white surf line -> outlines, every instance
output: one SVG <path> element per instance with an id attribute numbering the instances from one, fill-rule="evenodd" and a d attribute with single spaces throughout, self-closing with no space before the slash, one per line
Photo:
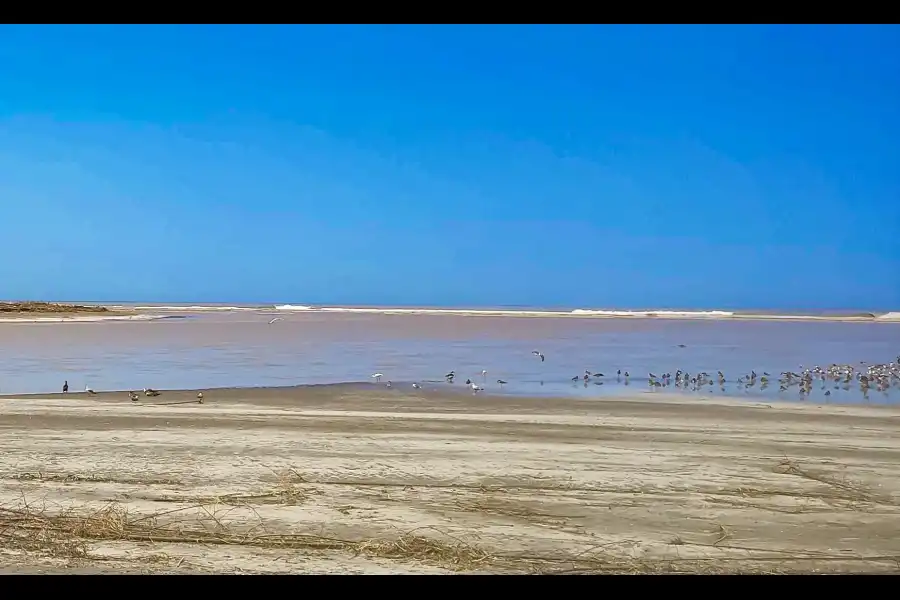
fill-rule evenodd
<path id="1" fill-rule="evenodd" d="M 872 322 L 900 322 L 900 313 L 896 312 L 870 316 L 858 315 L 842 316 L 759 314 L 719 310 L 657 310 L 599 309 L 547 310 L 535 309 L 501 309 L 405 307 L 367 307 L 315 306 L 296 304 L 253 306 L 201 305 L 111 305 L 107 308 L 151 311 L 156 312 L 182 312 L 186 313 L 203 312 L 232 312 L 285 313 L 333 313 L 397 315 L 436 315 L 522 317 L 643 319 L 690 320 L 777 320 L 815 321 Z"/>

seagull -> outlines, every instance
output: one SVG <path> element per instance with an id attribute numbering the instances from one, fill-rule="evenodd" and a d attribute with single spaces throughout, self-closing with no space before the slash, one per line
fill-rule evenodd
<path id="1" fill-rule="evenodd" d="M 203 393 L 199 391 L 197 395 L 198 403 L 202 404 L 203 402 Z"/>
<path id="2" fill-rule="evenodd" d="M 483 390 L 483 388 L 474 383 L 472 383 L 470 384 L 473 391 L 473 393 L 477 393 L 479 391 Z"/>
<path id="3" fill-rule="evenodd" d="M 413 383 L 412 386 L 415 389 L 421 389 L 421 386 L 417 383 Z"/>
<path id="4" fill-rule="evenodd" d="M 545 358 L 542 352 L 538 351 L 539 350 L 535 350 L 531 352 L 534 356 L 539 357 L 542 362 L 544 362 Z"/>
<path id="5" fill-rule="evenodd" d="M 129 393 L 130 400 L 133 402 L 137 402 L 139 398 L 139 396 L 133 391 Z"/>
<path id="6" fill-rule="evenodd" d="M 497 382 L 500 385 L 501 389 L 503 385 L 507 383 L 507 382 L 501 379 L 498 379 Z"/>
<path id="7" fill-rule="evenodd" d="M 282 318 L 278 317 L 271 319 L 268 323 L 268 324 L 272 324 L 278 321 L 284 320 Z"/>
<path id="8" fill-rule="evenodd" d="M 483 380 L 485 380 L 487 372 L 488 371 L 483 369 L 481 373 L 483 378 Z"/>
<path id="9" fill-rule="evenodd" d="M 151 396 L 156 396 L 160 395 L 160 392 L 150 388 L 144 388 L 143 390 L 146 396 L 150 397 Z"/>
<path id="10" fill-rule="evenodd" d="M 90 395 L 96 395 L 96 392 L 92 389 L 87 386 L 85 388 L 85 392 L 89 394 Z"/>
<path id="11" fill-rule="evenodd" d="M 392 382 L 390 381 L 388 381 L 386 385 L 387 388 L 391 388 L 392 386 Z"/>
<path id="12" fill-rule="evenodd" d="M 370 377 L 376 381 L 381 381 L 381 378 L 385 375 L 381 373 L 373 373 L 368 377 Z"/>

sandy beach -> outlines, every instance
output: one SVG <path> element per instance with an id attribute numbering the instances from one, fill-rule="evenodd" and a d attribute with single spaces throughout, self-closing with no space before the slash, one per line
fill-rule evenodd
<path id="1" fill-rule="evenodd" d="M 0 572 L 385 573 L 899 572 L 900 561 L 900 409 L 754 403 L 642 393 L 602 401 L 489 397 L 371 385 L 204 390 L 204 403 L 197 403 L 196 390 L 172 392 L 130 403 L 127 393 L 50 395 L 0 398 Z"/>

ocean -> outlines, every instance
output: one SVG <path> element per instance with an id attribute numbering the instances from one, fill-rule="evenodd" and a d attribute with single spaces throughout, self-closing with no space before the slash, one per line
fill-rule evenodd
<path id="1" fill-rule="evenodd" d="M 872 388 L 864 398 L 856 383 L 842 387 L 816 381 L 809 396 L 801 398 L 796 386 L 780 393 L 777 374 L 836 363 L 855 365 L 892 362 L 900 356 L 900 321 L 894 318 L 854 321 L 774 319 L 730 319 L 728 311 L 697 313 L 655 313 L 656 319 L 643 314 L 557 311 L 442 309 L 318 309 L 300 306 L 127 306 L 142 313 L 140 318 L 113 320 L 91 316 L 75 321 L 0 322 L 0 395 L 57 392 L 67 379 L 71 390 L 104 390 L 279 386 L 373 381 L 372 373 L 383 373 L 379 385 L 449 387 L 443 376 L 451 370 L 458 374 L 452 389 L 461 389 L 467 377 L 492 394 L 575 396 L 587 399 L 629 393 L 657 393 L 648 383 L 649 372 L 658 375 L 680 369 L 690 373 L 723 371 L 727 381 L 723 391 L 717 384 L 689 394 L 740 396 L 755 399 L 841 403 L 897 403 L 900 399 L 900 385 L 881 393 Z M 738 386 L 734 381 L 752 370 L 773 375 L 769 388 Z M 605 376 L 571 382 L 587 370 Z M 627 381 L 615 372 L 631 373 Z M 543 362 L 532 351 L 544 353 Z M 670 386 L 661 391 L 679 392 Z"/>

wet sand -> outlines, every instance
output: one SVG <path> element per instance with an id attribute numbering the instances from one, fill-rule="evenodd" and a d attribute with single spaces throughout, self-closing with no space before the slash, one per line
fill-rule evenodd
<path id="1" fill-rule="evenodd" d="M 535 572 L 900 572 L 900 410 L 895 408 L 775 404 L 637 393 L 627 398 L 593 400 L 499 397 L 393 388 L 371 385 L 206 390 L 202 405 L 193 391 L 170 392 L 132 404 L 126 393 L 26 396 L 0 399 L 0 572 L 380 573 Z"/>

